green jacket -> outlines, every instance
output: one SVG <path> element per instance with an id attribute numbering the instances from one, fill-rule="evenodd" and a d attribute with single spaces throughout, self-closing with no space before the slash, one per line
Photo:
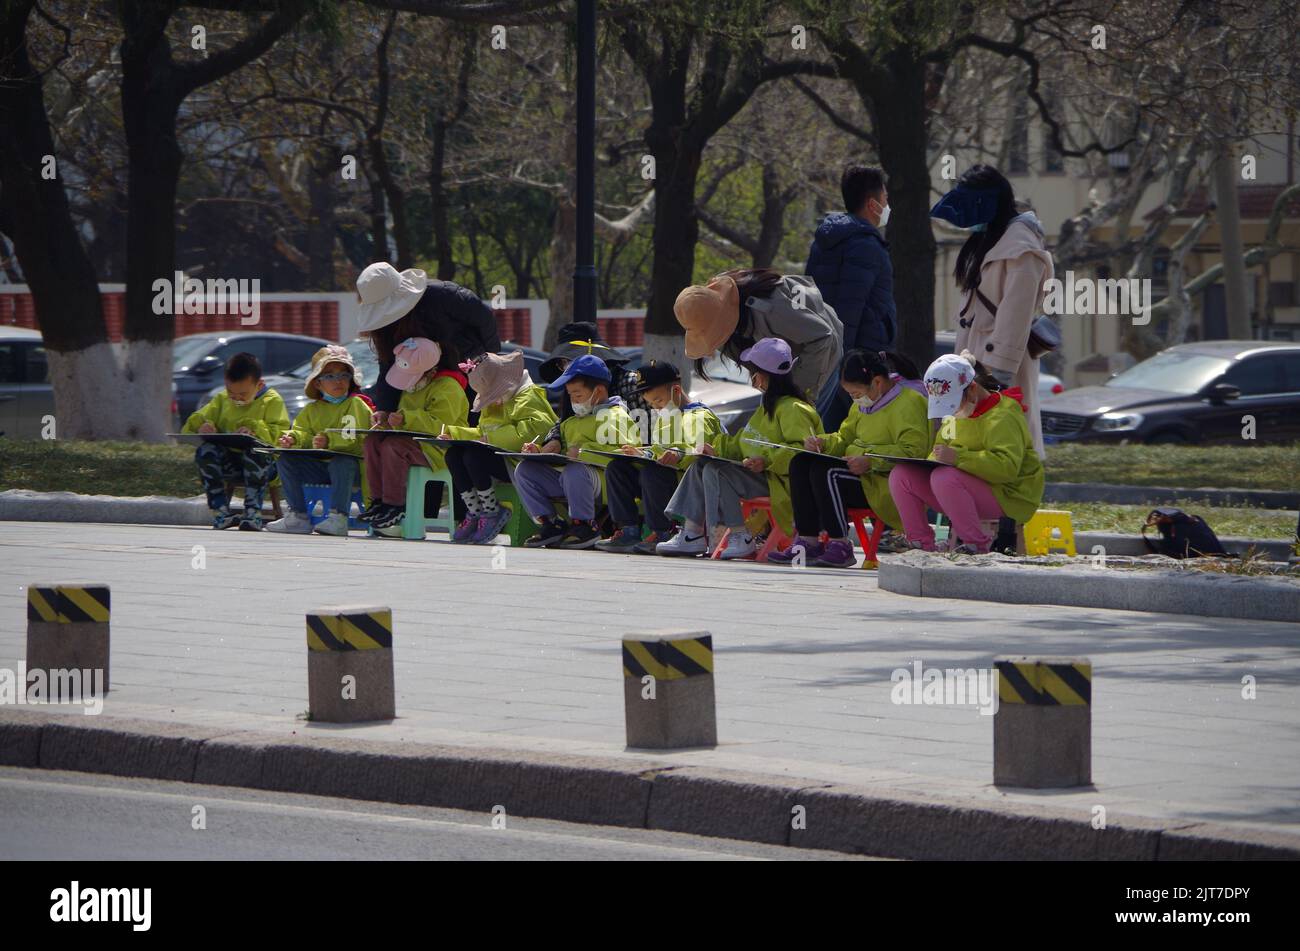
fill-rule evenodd
<path id="1" fill-rule="evenodd" d="M 672 407 L 664 413 L 655 415 L 651 439 L 651 450 L 656 458 L 669 450 L 681 452 L 693 452 L 703 443 L 716 444 L 719 437 L 726 434 L 721 422 L 707 406 L 701 403 L 689 403 L 680 409 Z M 676 466 L 679 470 L 685 470 L 696 461 L 696 457 L 680 459 Z"/>
<path id="2" fill-rule="evenodd" d="M 789 465 L 797 450 L 780 450 L 747 442 L 744 437 L 755 436 L 770 442 L 786 444 L 801 449 L 806 438 L 819 433 L 822 428 L 820 418 L 813 406 L 792 396 L 785 396 L 778 401 L 774 416 L 769 416 L 761 405 L 741 432 L 735 435 L 722 434 L 714 445 L 718 455 L 732 459 L 744 459 L 760 455 L 766 462 L 763 474 L 767 479 L 773 517 L 788 535 L 793 533 L 793 515 L 788 477 Z"/>
<path id="3" fill-rule="evenodd" d="M 322 399 L 316 399 L 307 404 L 298 414 L 289 433 L 296 448 L 312 448 L 313 438 L 320 433 L 326 436 L 328 449 L 356 456 L 362 456 L 364 446 L 363 437 L 355 434 L 349 439 L 346 433 L 325 431 L 331 429 L 342 429 L 365 430 L 370 428 L 372 412 L 367 404 L 358 396 L 354 395 L 337 405 Z"/>
<path id="4" fill-rule="evenodd" d="M 956 467 L 987 482 L 1005 514 L 1019 523 L 1027 522 L 1041 504 L 1045 479 L 1042 463 L 1034 450 L 1024 410 L 1016 398 L 1000 393 L 1000 399 L 993 407 L 977 417 L 947 421 L 941 426 L 935 444 L 951 445 L 956 451 Z"/>
<path id="5" fill-rule="evenodd" d="M 628 412 L 621 398 L 612 396 L 594 412 L 584 417 L 571 416 L 561 422 L 560 429 L 561 452 L 575 446 L 579 448 L 590 447 L 616 453 L 622 445 L 641 445 L 642 440 L 640 427 Z M 610 462 L 608 457 L 581 452 L 578 461 L 603 468 Z"/>
<path id="6" fill-rule="evenodd" d="M 448 425 L 444 432 L 453 439 L 476 440 L 484 438 L 493 446 L 511 452 L 519 452 L 524 444 L 543 437 L 555 423 L 556 417 L 543 388 L 529 383 L 502 403 L 489 405 L 480 412 L 479 426 Z"/>
<path id="7" fill-rule="evenodd" d="M 283 398 L 274 390 L 264 386 L 260 393 L 244 407 L 236 406 L 225 390 L 220 391 L 206 404 L 190 415 L 182 429 L 183 433 L 196 433 L 204 422 L 211 422 L 218 432 L 233 433 L 242 427 L 248 427 L 261 442 L 273 445 L 291 426 Z"/>
<path id="8" fill-rule="evenodd" d="M 401 393 L 397 409 L 403 416 L 402 424 L 393 428 L 437 435 L 442 431 L 444 426 L 465 426 L 468 420 L 469 404 L 464 389 L 453 376 L 437 376 L 418 391 Z M 435 471 L 445 468 L 445 450 L 426 443 L 418 443 Z"/>
<path id="9" fill-rule="evenodd" d="M 924 458 L 932 447 L 933 427 L 928 418 L 928 402 L 925 396 L 903 385 L 897 396 L 876 413 L 863 413 L 855 406 L 849 410 L 848 415 L 838 431 L 823 437 L 823 452 L 840 457 L 858 456 L 868 452 L 903 457 Z M 901 528 L 901 520 L 889 490 L 889 473 L 894 464 L 873 458 L 871 468 L 860 480 L 870 508 L 891 528 Z"/>

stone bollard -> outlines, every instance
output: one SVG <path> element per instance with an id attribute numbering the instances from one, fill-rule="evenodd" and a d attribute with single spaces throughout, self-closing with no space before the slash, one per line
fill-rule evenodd
<path id="1" fill-rule="evenodd" d="M 658 749 L 716 746 L 717 740 L 712 638 L 705 631 L 623 638 L 622 645 L 627 746 L 633 748 Z"/>
<path id="2" fill-rule="evenodd" d="M 42 671 L 52 692 L 57 683 L 70 687 L 70 673 L 56 676 L 55 671 L 78 671 L 82 696 L 109 689 L 110 630 L 110 588 L 104 584 L 75 582 L 55 585 L 37 584 L 28 586 L 26 664 L 27 672 Z M 89 684 L 85 683 L 86 672 L 91 672 Z M 56 702 L 59 698 L 51 693 L 48 699 Z M 68 696 L 64 701 L 81 699 Z"/>
<path id="3" fill-rule="evenodd" d="M 999 703 L 994 720 L 994 785 L 1033 788 L 1064 788 L 1091 785 L 1091 662 L 1085 658 L 1041 657 L 1006 657 L 996 659 Z"/>
<path id="4" fill-rule="evenodd" d="M 312 721 L 340 723 L 395 719 L 395 692 L 392 647 L 392 611 L 385 607 L 337 607 L 306 614 L 308 661 L 309 713 Z"/>

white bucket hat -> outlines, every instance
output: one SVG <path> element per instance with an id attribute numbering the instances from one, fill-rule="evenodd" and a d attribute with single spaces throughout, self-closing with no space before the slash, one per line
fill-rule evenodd
<path id="1" fill-rule="evenodd" d="M 419 300 L 428 284 L 427 274 L 421 269 L 408 269 L 400 272 L 389 262 L 378 262 L 367 266 L 356 280 L 356 290 L 361 300 L 359 333 L 364 334 L 389 325 L 408 313 Z"/>
<path id="2" fill-rule="evenodd" d="M 943 418 L 954 415 L 961 404 L 965 390 L 974 381 L 975 373 L 973 365 L 963 357 L 953 354 L 944 354 L 934 361 L 925 372 L 923 380 L 928 396 L 928 418 L 933 419 Z"/>

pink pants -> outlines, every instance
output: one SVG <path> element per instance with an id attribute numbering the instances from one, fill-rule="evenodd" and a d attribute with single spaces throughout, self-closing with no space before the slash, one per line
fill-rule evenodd
<path id="1" fill-rule="evenodd" d="M 365 439 L 364 453 L 366 468 L 366 479 L 372 499 L 377 499 L 387 504 L 405 506 L 409 468 L 413 466 L 429 467 L 429 459 L 414 440 L 405 436 L 372 436 Z"/>
<path id="2" fill-rule="evenodd" d="M 981 553 L 990 550 L 993 539 L 983 531 L 982 521 L 1000 518 L 1004 513 L 987 483 L 973 475 L 950 466 L 931 468 L 916 465 L 898 464 L 890 471 L 889 482 L 891 495 L 900 513 L 906 537 L 910 541 L 920 542 L 925 551 L 935 550 L 935 535 L 925 516 L 927 507 L 947 515 L 951 521 L 952 531 L 962 542 L 975 546 Z"/>

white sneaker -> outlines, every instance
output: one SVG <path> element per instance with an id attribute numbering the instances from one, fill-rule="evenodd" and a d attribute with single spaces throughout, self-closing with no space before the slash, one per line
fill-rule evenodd
<path id="1" fill-rule="evenodd" d="M 303 534 L 310 534 L 312 530 L 312 525 L 309 517 L 305 514 L 290 510 L 283 518 L 270 522 L 265 526 L 265 530 L 278 533 Z"/>
<path id="2" fill-rule="evenodd" d="M 728 537 L 727 544 L 719 557 L 724 560 L 739 559 L 754 555 L 757 550 L 756 540 L 754 536 L 744 532 L 733 530 Z"/>
<path id="3" fill-rule="evenodd" d="M 708 549 L 707 537 L 704 533 L 690 535 L 684 528 L 669 540 L 657 544 L 655 550 L 657 554 L 668 556 L 698 556 L 706 553 Z"/>
<path id="4" fill-rule="evenodd" d="M 341 513 L 334 512 L 316 525 L 314 530 L 320 534 L 325 535 L 346 537 L 348 533 L 348 518 Z"/>

